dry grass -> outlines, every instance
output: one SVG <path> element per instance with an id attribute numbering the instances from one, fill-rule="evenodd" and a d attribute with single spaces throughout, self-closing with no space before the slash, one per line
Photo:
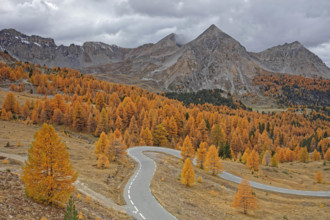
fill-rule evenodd
<path id="1" fill-rule="evenodd" d="M 31 220 L 40 219 L 45 216 L 48 219 L 54 219 L 59 220 L 63 218 L 66 209 L 53 206 L 47 206 L 40 204 L 36 203 L 31 199 L 27 198 L 25 194 L 24 186 L 20 179 L 18 175 L 12 172 L 0 171 L 0 219 L 24 219 Z M 83 194 L 75 193 L 73 197 L 77 211 L 83 213 L 83 219 L 89 219 L 93 220 L 97 218 L 102 219 L 133 219 L 125 213 L 118 212 L 114 210 L 105 208 L 98 203 L 94 201 L 90 200 Z"/>
<path id="2" fill-rule="evenodd" d="M 254 190 L 258 200 L 259 209 L 255 211 L 251 211 L 248 215 L 244 215 L 241 210 L 234 209 L 231 205 L 238 185 L 224 180 L 218 177 L 214 177 L 205 171 L 195 168 L 196 179 L 202 175 L 203 183 L 197 183 L 192 187 L 186 187 L 181 184 L 178 178 L 178 174 L 180 173 L 183 166 L 182 162 L 177 158 L 163 154 L 148 152 L 147 155 L 157 161 L 157 169 L 151 184 L 151 189 L 154 195 L 162 205 L 179 219 L 199 219 L 203 220 L 210 219 L 282 219 L 286 217 L 288 219 L 330 219 L 330 214 L 328 211 L 330 206 L 330 202 L 329 198 L 319 198 L 294 196 L 274 193 L 258 190 Z M 164 181 L 160 180 L 164 177 Z"/>
<path id="3" fill-rule="evenodd" d="M 253 181 L 275 186 L 286 188 L 302 190 L 321 190 L 330 191 L 330 165 L 329 161 L 324 167 L 323 161 L 311 161 L 306 163 L 294 162 L 284 163 L 280 163 L 278 168 L 271 167 L 265 166 L 260 166 L 260 171 L 252 174 L 245 164 L 229 161 L 228 160 L 223 162 L 224 171 L 225 170 L 231 173 Z M 314 178 L 317 171 L 319 171 L 322 173 L 324 180 L 326 184 L 316 184 Z"/>
<path id="4" fill-rule="evenodd" d="M 131 175 L 134 173 L 135 162 L 131 159 L 127 158 L 128 162 L 126 164 L 116 163 L 111 163 L 109 169 L 99 169 L 96 167 L 97 161 L 94 152 L 94 143 L 97 139 L 91 135 L 83 134 L 78 134 L 70 131 L 70 135 L 65 135 L 63 131 L 66 128 L 62 126 L 55 126 L 56 131 L 60 136 L 62 140 L 67 146 L 73 168 L 79 172 L 80 181 L 96 192 L 109 197 L 119 205 L 124 205 L 125 203 L 122 192 L 126 183 Z M 16 154 L 26 156 L 31 143 L 32 143 L 35 132 L 40 129 L 41 125 L 26 125 L 18 121 L 0 121 L 0 151 L 7 153 Z M 17 148 L 16 143 L 21 140 L 21 146 Z M 11 147 L 4 147 L 8 142 L 10 143 Z M 133 168 L 130 164 L 134 164 Z"/>

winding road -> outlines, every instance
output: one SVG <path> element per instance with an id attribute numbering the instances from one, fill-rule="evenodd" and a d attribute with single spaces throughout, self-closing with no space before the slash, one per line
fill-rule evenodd
<path id="1" fill-rule="evenodd" d="M 151 159 L 142 153 L 146 151 L 152 151 L 165 153 L 181 158 L 180 151 L 161 147 L 132 147 L 127 150 L 129 156 L 138 162 L 138 167 L 136 171 L 125 186 L 124 197 L 128 207 L 126 209 L 128 213 L 137 219 L 160 219 L 158 220 L 177 219 L 163 208 L 154 197 L 150 190 L 150 183 L 156 168 L 156 163 Z M 296 190 L 277 187 L 272 186 L 250 181 L 251 187 L 259 189 L 278 193 L 282 193 L 303 196 L 326 197 L 330 197 L 330 191 L 310 191 Z M 223 179 L 240 184 L 242 178 L 226 172 L 218 175 Z"/>
<path id="2" fill-rule="evenodd" d="M 150 158 L 144 155 L 143 152 L 150 151 L 165 153 L 176 157 L 181 158 L 180 151 L 161 147 L 148 147 L 145 146 L 141 147 L 132 147 L 127 150 L 129 156 L 133 158 L 138 163 L 138 167 L 134 174 L 127 183 L 124 190 L 124 196 L 127 206 L 120 206 L 116 204 L 110 199 L 90 189 L 78 180 L 75 184 L 78 190 L 98 201 L 106 207 L 112 207 L 117 210 L 122 211 L 126 209 L 127 213 L 135 218 L 144 220 L 149 219 L 166 220 L 177 219 L 175 217 L 161 206 L 150 191 L 150 183 L 157 166 L 155 162 Z M 250 181 L 251 187 L 259 189 L 279 193 L 280 193 L 304 196 L 325 197 L 330 197 L 330 191 L 310 191 L 296 190 L 277 187 L 272 186 Z M 220 177 L 231 182 L 240 183 L 242 179 L 239 177 L 224 171 L 222 174 L 219 174 Z M 28 158 L 13 154 L 9 154 L 0 152 L 0 156 L 2 156 L 23 162 Z"/>

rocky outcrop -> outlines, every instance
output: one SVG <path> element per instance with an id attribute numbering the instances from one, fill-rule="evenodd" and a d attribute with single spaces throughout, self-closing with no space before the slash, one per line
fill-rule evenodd
<path id="1" fill-rule="evenodd" d="M 53 39 L 25 35 L 12 29 L 5 29 L 0 32 L 0 50 L 5 50 L 15 58 L 22 60 L 49 66 L 63 66 L 97 74 L 102 74 L 103 79 L 116 79 L 116 82 L 140 84 L 147 84 L 158 90 L 169 91 L 197 91 L 203 89 L 220 89 L 236 94 L 243 94 L 247 92 L 252 92 L 258 89 L 251 80 L 258 74 L 266 72 L 299 74 L 308 77 L 319 77 L 330 78 L 330 70 L 319 58 L 297 42 L 271 48 L 259 53 L 247 52 L 245 48 L 237 41 L 219 29 L 215 25 L 211 25 L 208 29 L 195 39 L 183 45 L 178 43 L 176 34 L 171 34 L 154 44 L 146 44 L 136 48 L 124 48 L 99 42 L 87 42 L 80 46 L 72 44 L 68 46 L 57 46 Z"/>
<path id="2" fill-rule="evenodd" d="M 257 63 L 265 69 L 272 72 L 289 73 L 287 74 L 301 75 L 307 77 L 319 77 L 330 78 L 330 69 L 324 64 L 322 60 L 310 51 L 303 46 L 300 42 L 296 41 L 295 42 L 274 47 L 268 49 L 259 53 L 250 53 L 256 60 Z"/>

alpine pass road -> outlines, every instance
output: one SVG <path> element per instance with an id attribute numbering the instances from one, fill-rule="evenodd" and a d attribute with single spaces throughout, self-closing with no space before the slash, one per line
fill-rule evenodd
<path id="1" fill-rule="evenodd" d="M 151 159 L 142 153 L 146 151 L 152 151 L 165 153 L 181 158 L 180 151 L 161 147 L 134 147 L 127 150 L 129 156 L 138 162 L 138 168 L 126 185 L 124 191 L 124 197 L 127 204 L 127 212 L 137 219 L 168 220 L 176 218 L 163 208 L 158 202 L 152 194 L 150 190 L 150 183 L 156 169 L 156 163 Z M 284 193 L 289 194 L 305 196 L 326 197 L 330 197 L 330 191 L 312 191 L 294 190 L 271 186 L 251 181 L 250 182 L 251 186 L 258 189 L 280 193 Z M 220 177 L 231 182 L 240 183 L 242 179 L 239 177 L 226 172 L 221 173 L 223 174 L 219 174 Z"/>

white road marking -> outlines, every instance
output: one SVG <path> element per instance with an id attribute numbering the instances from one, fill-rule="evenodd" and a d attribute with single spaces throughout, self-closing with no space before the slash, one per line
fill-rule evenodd
<path id="1" fill-rule="evenodd" d="M 130 190 L 128 190 L 128 194 L 130 194 Z"/>
<path id="2" fill-rule="evenodd" d="M 131 199 L 131 197 L 132 196 L 128 195 L 128 198 Z"/>
<path id="3" fill-rule="evenodd" d="M 132 200 L 131 199 L 130 201 L 133 206 L 134 204 Z"/>
<path id="4" fill-rule="evenodd" d="M 135 205 L 134 208 L 135 208 L 138 213 L 139 211 Z"/>
<path id="5" fill-rule="evenodd" d="M 142 218 L 145 219 L 147 219 L 141 214 L 143 213 L 139 213 Z"/>

